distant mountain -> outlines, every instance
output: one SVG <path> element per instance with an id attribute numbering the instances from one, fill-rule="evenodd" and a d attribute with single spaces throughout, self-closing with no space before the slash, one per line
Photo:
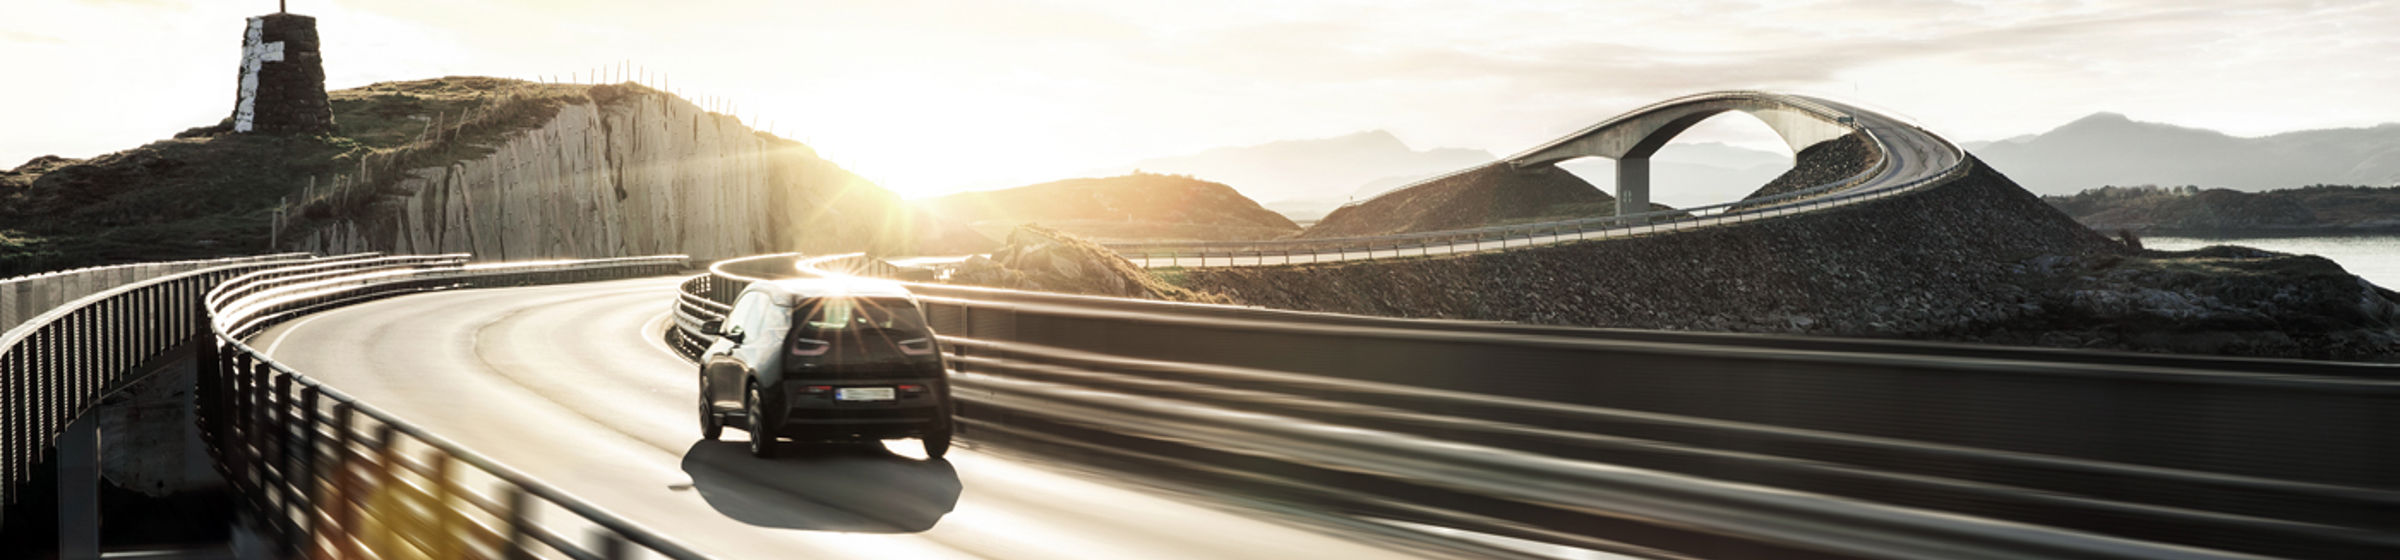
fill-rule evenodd
<path id="1" fill-rule="evenodd" d="M 1992 142 L 1969 142 L 1961 145 L 2032 192 L 2044 194 L 2069 194 L 2104 185 L 2192 185 L 2252 191 L 2317 184 L 2340 184 L 2382 186 L 2400 184 L 2400 123 L 2364 128 L 2308 130 L 2251 138 L 2237 137 L 2215 131 L 2135 121 L 2116 113 L 2097 113 L 2041 134 Z"/>
<path id="2" fill-rule="evenodd" d="M 1070 179 L 1014 188 L 952 194 L 921 203 L 937 215 L 997 238 L 1024 224 L 1037 224 L 1104 241 L 1160 240 L 1240 240 L 1285 237 L 1301 229 L 1284 216 L 1267 209 L 1224 184 L 1178 175 L 1138 173 L 1115 177 Z"/>
<path id="3" fill-rule="evenodd" d="M 1307 209 L 1321 207 L 1319 215 L 1342 203 L 1366 184 L 1387 182 L 1404 177 L 1392 186 L 1417 178 L 1452 171 L 1492 161 L 1496 157 L 1483 150 L 1453 148 L 1413 149 L 1387 131 L 1374 130 L 1327 138 L 1279 141 L 1249 146 L 1214 148 L 1191 154 L 1142 160 L 1129 167 L 1148 172 L 1185 174 L 1230 185 L 1250 198 L 1264 202 L 1270 208 Z"/>

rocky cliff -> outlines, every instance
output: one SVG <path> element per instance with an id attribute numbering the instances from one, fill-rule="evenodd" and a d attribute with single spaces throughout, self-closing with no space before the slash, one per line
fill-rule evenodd
<path id="1" fill-rule="evenodd" d="M 909 253 L 968 251 L 990 243 L 969 232 L 944 225 L 798 143 L 755 131 L 730 116 L 709 112 L 683 99 L 636 85 L 602 85 L 589 88 L 588 98 L 559 105 L 554 116 L 534 128 L 499 134 L 477 156 L 443 165 L 405 169 L 383 192 L 386 198 L 355 214 L 320 221 L 289 238 L 292 248 L 328 253 L 370 250 L 407 253 L 471 252 L 488 259 L 567 258 L 679 253 L 710 259 L 779 251 Z"/>

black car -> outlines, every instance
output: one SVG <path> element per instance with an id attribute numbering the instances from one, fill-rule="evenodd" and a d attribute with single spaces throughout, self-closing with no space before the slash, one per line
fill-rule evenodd
<path id="1" fill-rule="evenodd" d="M 699 411 L 703 437 L 717 441 L 725 425 L 738 420 L 751 434 L 750 452 L 762 458 L 775 455 L 779 438 L 810 442 L 921 438 L 927 456 L 938 459 L 946 454 L 953 430 L 946 364 L 933 334 L 912 295 L 897 284 L 849 279 L 758 281 L 745 289 L 722 321 L 711 321 L 701 328 L 718 339 L 700 356 Z"/>

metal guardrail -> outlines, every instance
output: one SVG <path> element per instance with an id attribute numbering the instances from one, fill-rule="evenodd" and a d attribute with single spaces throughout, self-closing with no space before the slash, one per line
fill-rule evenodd
<path id="1" fill-rule="evenodd" d="M 7 329 L 47 310 L 107 289 L 168 275 L 221 266 L 270 261 L 290 260 L 308 257 L 303 253 L 282 254 L 173 261 L 133 263 L 79 268 L 44 272 L 0 279 L 0 329 Z"/>
<path id="2" fill-rule="evenodd" d="M 1451 230 L 1370 236 L 1275 240 L 1114 243 L 1104 245 L 1147 268 L 1160 265 L 1181 267 L 1188 259 L 1203 267 L 1220 257 L 1230 266 L 1247 259 L 1253 264 L 1295 264 L 1325 262 L 1327 253 L 1339 260 L 1349 260 L 1353 252 L 1372 260 L 1382 254 L 1398 257 L 1465 253 L 1576 241 L 1645 235 L 1698 225 L 1744 222 L 1876 199 L 1961 177 L 1971 168 L 1963 150 L 1944 142 L 1958 161 L 1938 174 L 1871 191 L 1855 192 L 1845 190 L 1868 181 L 1891 165 L 1890 146 L 1870 128 L 1860 127 L 1876 148 L 1876 160 L 1865 170 L 1839 180 L 1786 193 L 1691 208 L 1611 216 Z M 1754 94 L 1758 92 L 1718 92 L 1665 101 L 1640 108 L 1565 137 L 1572 138 L 1662 106 L 1731 94 Z M 1418 182 L 1414 186 L 1494 165 L 1556 145 L 1557 140 L 1507 159 Z M 1811 103 L 1822 114 L 1842 114 L 1833 108 Z"/>
<path id="3" fill-rule="evenodd" d="M 271 325 L 315 310 L 428 290 L 579 282 L 667 274 L 686 269 L 688 258 L 677 256 L 528 263 L 465 264 L 463 255 L 357 259 L 260 271 L 232 278 L 205 294 L 206 343 L 201 345 L 202 378 L 198 396 L 204 437 L 220 468 L 252 510 L 264 516 L 280 555 L 291 557 L 534 558 L 615 559 L 643 550 L 669 559 L 703 558 L 686 547 L 322 384 L 248 346 L 243 339 Z M 589 529 L 592 541 L 579 544 L 575 528 Z M 546 510 L 565 513 L 561 520 L 539 515 Z"/>
<path id="4" fill-rule="evenodd" d="M 1725 334 L 1653 332 L 1362 317 L 912 283 L 958 368 L 963 423 L 976 430 L 1090 448 L 1094 454 L 1143 454 L 1246 482 L 1317 495 L 1346 509 L 1567 544 L 1634 550 L 1706 550 L 1711 555 L 1918 557 L 2166 557 L 2242 553 L 2311 557 L 2378 557 L 2400 552 L 2400 453 L 2387 445 L 2400 388 L 2391 366 Z M 1673 474 L 1601 499 L 1567 484 L 1541 494 L 1499 498 L 1455 478 L 1540 485 L 1567 472 L 1524 470 L 1560 462 L 1601 464 Z M 728 261 L 687 288 L 820 271 L 857 255 L 804 260 L 780 255 Z M 1378 436 L 1273 446 L 1246 437 L 1300 438 L 1324 430 L 1368 430 Z M 1778 530 L 1857 516 L 1887 521 L 1832 524 L 1792 534 Z M 1441 454 L 1377 450 L 1378 442 L 1407 442 Z M 1836 498 L 1800 506 L 1770 498 L 1794 493 Z M 1744 506 L 1708 511 L 1674 509 L 1679 500 Z M 1940 552 L 1900 546 L 1940 542 Z M 1135 403 L 1174 402 L 1156 411 Z"/>
<path id="5" fill-rule="evenodd" d="M 42 463 L 67 425 L 97 405 L 101 397 L 136 380 L 127 376 L 192 340 L 205 329 L 197 302 L 205 291 L 223 281 L 248 272 L 298 261 L 299 255 L 277 255 L 148 279 L 105 289 L 48 310 L 0 334 L 0 418 L 0 501 L 15 503 L 21 495 L 16 486 L 28 480 L 35 465 Z"/>

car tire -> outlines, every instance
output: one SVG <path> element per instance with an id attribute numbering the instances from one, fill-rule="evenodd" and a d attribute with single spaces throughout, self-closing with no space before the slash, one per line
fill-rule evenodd
<path id="1" fill-rule="evenodd" d="M 943 418 L 936 427 L 930 430 L 920 438 L 926 456 L 933 461 L 943 459 L 951 446 L 952 434 L 951 422 L 949 418 Z"/>
<path id="2" fill-rule="evenodd" d="M 752 381 L 746 384 L 744 406 L 747 428 L 750 433 L 749 451 L 755 457 L 765 459 L 776 457 L 778 449 L 775 431 L 767 420 L 767 409 L 763 407 L 761 391 L 756 382 Z"/>
<path id="3" fill-rule="evenodd" d="M 704 440 L 712 442 L 721 441 L 724 424 L 724 419 L 714 408 L 712 401 L 710 387 L 705 369 L 700 376 L 699 385 L 698 412 L 701 434 Z"/>

